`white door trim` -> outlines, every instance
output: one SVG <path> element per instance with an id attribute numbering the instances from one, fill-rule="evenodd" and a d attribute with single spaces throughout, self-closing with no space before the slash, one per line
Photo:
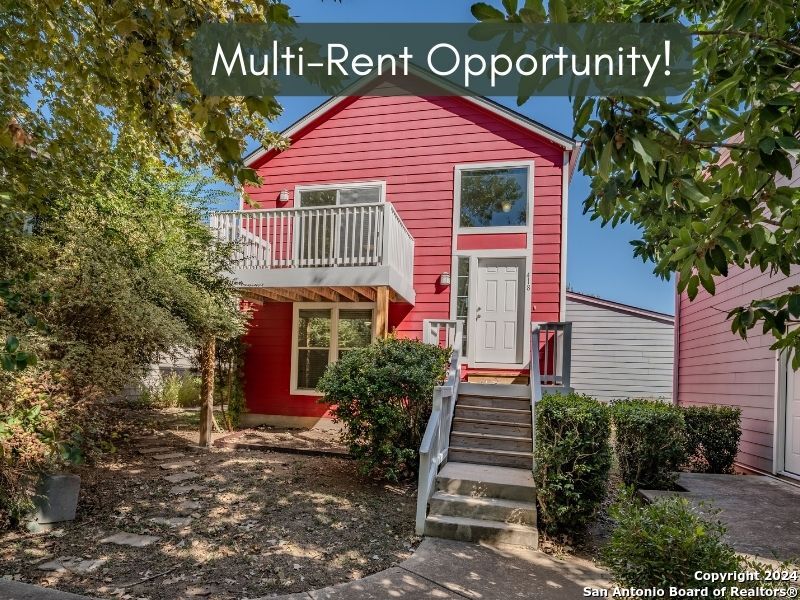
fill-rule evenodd
<path id="1" fill-rule="evenodd" d="M 790 364 L 789 355 L 785 353 L 778 353 L 778 358 L 776 370 L 777 375 L 774 435 L 773 472 L 777 474 L 795 479 L 800 479 L 800 472 L 788 471 L 786 463 L 786 457 L 787 445 L 789 441 L 786 434 L 788 426 L 787 420 L 788 416 L 788 405 L 791 397 L 793 402 L 795 380 L 794 379 L 795 374 Z"/>
<path id="2" fill-rule="evenodd" d="M 454 166 L 454 202 L 452 226 L 451 259 L 451 267 L 452 281 L 457 281 L 458 257 L 468 257 L 470 261 L 470 271 L 469 292 L 471 299 L 475 294 L 477 258 L 525 258 L 524 292 L 525 306 L 522 325 L 527 332 L 526 324 L 532 320 L 534 307 L 532 300 L 534 248 L 533 236 L 535 217 L 535 160 L 512 160 L 497 162 L 482 162 L 458 164 Z M 526 239 L 526 248 L 508 249 L 458 249 L 458 239 L 460 235 L 476 236 L 485 233 L 504 233 L 513 233 L 520 228 L 478 228 L 474 231 L 460 229 L 460 180 L 458 176 L 461 169 L 478 168 L 497 168 L 527 166 L 529 170 L 529 185 L 528 223 L 525 229 Z M 472 367 L 506 369 L 521 369 L 529 367 L 530 353 L 530 344 L 523 333 L 522 363 L 513 364 L 477 363 L 474 359 L 472 336 L 468 337 L 466 354 L 462 357 L 461 364 Z M 451 285 L 450 290 L 450 319 L 456 319 L 456 289 Z M 474 303 L 469 304 L 468 323 L 475 323 Z"/>

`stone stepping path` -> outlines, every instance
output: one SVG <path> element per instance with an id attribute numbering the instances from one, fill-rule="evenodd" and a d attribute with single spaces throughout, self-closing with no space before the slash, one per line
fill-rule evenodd
<path id="1" fill-rule="evenodd" d="M 78 557 L 65 556 L 40 564 L 37 568 L 44 571 L 63 572 L 68 571 L 80 575 L 85 575 L 95 571 L 108 561 L 104 558 L 100 559 L 86 559 Z"/>
<path id="2" fill-rule="evenodd" d="M 196 472 L 184 472 L 178 473 L 164 477 L 165 480 L 171 483 L 179 483 L 193 479 L 200 476 L 200 474 Z"/>
<path id="3" fill-rule="evenodd" d="M 124 532 L 120 532 L 100 540 L 100 543 L 109 543 L 140 548 L 145 547 L 153 543 L 159 539 L 158 536 L 142 535 Z"/>
<path id="4" fill-rule="evenodd" d="M 181 495 L 186 494 L 192 492 L 200 492 L 208 490 L 205 486 L 194 484 L 190 484 L 186 485 L 177 485 L 169 489 L 169 493 L 173 495 Z"/>
<path id="5" fill-rule="evenodd" d="M 169 452 L 167 453 L 158 454 L 152 456 L 153 459 L 161 461 L 162 460 L 171 460 L 175 459 L 184 458 L 186 455 L 180 452 Z"/>
<path id="6" fill-rule="evenodd" d="M 137 449 L 138 453 L 147 455 L 148 454 L 162 453 L 174 450 L 171 446 L 154 446 L 152 447 L 141 447 Z"/>
<path id="7" fill-rule="evenodd" d="M 189 500 L 183 500 L 174 507 L 177 512 L 182 513 L 192 512 L 197 510 L 201 508 L 202 504 L 200 502 Z"/>
<path id="8" fill-rule="evenodd" d="M 152 522 L 159 525 L 164 525 L 175 528 L 180 528 L 188 526 L 192 521 L 191 517 L 154 517 L 149 520 Z"/>
<path id="9" fill-rule="evenodd" d="M 166 470 L 172 470 L 192 467 L 196 465 L 193 460 L 185 460 L 184 461 L 170 462 L 160 464 L 159 467 Z"/>

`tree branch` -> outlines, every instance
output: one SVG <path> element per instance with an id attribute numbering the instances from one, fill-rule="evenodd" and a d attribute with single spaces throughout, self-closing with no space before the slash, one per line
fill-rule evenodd
<path id="1" fill-rule="evenodd" d="M 733 29 L 727 29 L 722 31 L 692 31 L 692 35 L 705 36 L 729 36 L 750 37 L 773 43 L 791 52 L 800 56 L 800 47 L 780 39 L 753 32 Z"/>

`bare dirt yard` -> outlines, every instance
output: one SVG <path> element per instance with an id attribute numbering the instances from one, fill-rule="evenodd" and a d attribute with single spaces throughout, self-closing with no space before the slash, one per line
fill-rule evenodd
<path id="1" fill-rule="evenodd" d="M 0 576 L 102 598 L 193 598 L 244 599 L 309 590 L 359 578 L 386 568 L 409 557 L 419 540 L 414 534 L 415 491 L 413 486 L 377 484 L 358 478 L 355 462 L 344 458 L 220 448 L 205 451 L 191 446 L 197 434 L 171 429 L 138 441 L 94 466 L 78 469 L 82 482 L 78 516 L 74 522 L 60 524 L 52 531 L 36 534 L 15 532 L 0 535 Z"/>

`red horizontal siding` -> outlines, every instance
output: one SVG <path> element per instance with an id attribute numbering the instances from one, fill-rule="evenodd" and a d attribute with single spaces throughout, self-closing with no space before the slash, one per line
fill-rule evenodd
<path id="1" fill-rule="evenodd" d="M 456 164 L 521 160 L 534 160 L 534 238 L 532 319 L 558 321 L 561 283 L 561 197 L 563 150 L 543 137 L 537 136 L 461 97 L 365 96 L 346 100 L 292 138 L 292 145 L 285 151 L 268 155 L 257 167 L 265 185 L 248 191 L 261 208 L 275 208 L 279 192 L 287 188 L 293 205 L 296 185 L 385 180 L 388 201 L 392 202 L 415 240 L 415 306 L 393 304 L 390 308 L 390 327 L 403 337 L 420 337 L 423 318 L 449 318 L 451 288 L 438 285 L 439 274 L 451 271 L 454 173 Z M 270 305 L 256 313 L 249 335 L 247 399 L 251 411 L 271 414 L 317 416 L 325 412 L 313 397 L 289 396 L 291 332 L 291 305 Z M 479 242 L 467 236 L 460 237 L 459 248 L 525 248 L 524 236 L 502 235 L 485 235 Z"/>

